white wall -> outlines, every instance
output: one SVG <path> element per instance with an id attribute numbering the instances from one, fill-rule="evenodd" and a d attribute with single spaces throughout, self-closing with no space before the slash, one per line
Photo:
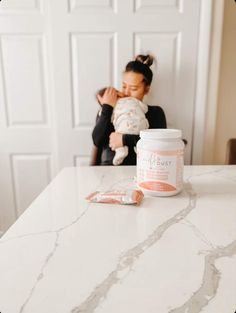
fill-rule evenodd
<path id="1" fill-rule="evenodd" d="M 203 160 L 203 164 L 225 164 L 227 140 L 236 136 L 236 57 L 236 3 L 232 0 L 216 0 L 213 2 L 214 6 L 212 23 L 210 61 L 211 65 L 209 71 L 208 97 L 207 101 L 205 127 L 205 134 Z M 218 45 L 221 40 L 221 46 Z"/>
<path id="2" fill-rule="evenodd" d="M 226 147 L 228 139 L 232 138 L 236 138 L 236 3 L 231 0 L 226 0 L 225 2 L 224 21 L 223 28 L 221 68 L 220 72 L 219 91 L 218 103 L 217 118 L 215 140 L 215 146 L 213 160 L 214 164 L 224 164 L 226 153 Z"/>

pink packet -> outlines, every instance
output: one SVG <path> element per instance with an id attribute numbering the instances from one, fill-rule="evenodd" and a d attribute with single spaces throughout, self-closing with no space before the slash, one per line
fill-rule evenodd
<path id="1" fill-rule="evenodd" d="M 139 205 L 141 202 L 144 196 L 143 192 L 140 190 L 131 189 L 133 190 L 111 190 L 103 192 L 96 191 L 87 196 L 86 199 L 91 202 L 98 203 L 122 204 L 135 204 Z"/>

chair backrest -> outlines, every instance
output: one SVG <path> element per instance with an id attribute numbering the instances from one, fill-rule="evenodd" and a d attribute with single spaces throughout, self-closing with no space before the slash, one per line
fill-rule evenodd
<path id="1" fill-rule="evenodd" d="M 89 165 L 91 166 L 100 165 L 101 162 L 101 158 L 102 148 L 99 148 L 94 145 L 93 145 L 90 158 L 90 162 Z"/>
<path id="2" fill-rule="evenodd" d="M 97 165 L 97 160 L 98 148 L 94 145 L 92 148 L 90 159 L 90 161 L 89 165 L 92 166 Z"/>
<path id="3" fill-rule="evenodd" d="M 229 165 L 236 164 L 236 138 L 232 138 L 228 140 L 226 151 L 226 161 L 225 163 Z"/>

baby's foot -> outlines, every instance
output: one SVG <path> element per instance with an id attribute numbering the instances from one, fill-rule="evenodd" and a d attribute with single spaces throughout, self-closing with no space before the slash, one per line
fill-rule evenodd
<path id="1" fill-rule="evenodd" d="M 125 147 L 118 148 L 114 151 L 116 152 L 114 157 L 113 160 L 113 165 L 120 165 L 128 154 L 128 148 L 127 146 L 123 146 Z"/>

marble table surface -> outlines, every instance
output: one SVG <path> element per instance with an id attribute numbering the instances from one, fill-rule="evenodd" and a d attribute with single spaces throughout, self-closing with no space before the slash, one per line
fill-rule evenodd
<path id="1" fill-rule="evenodd" d="M 135 167 L 87 167 L 65 168 L 39 196 L 0 240 L 0 313 L 7 313 L 199 313 L 235 313 L 236 307 L 236 166 L 186 166 L 184 172 L 184 190 L 177 196 L 165 198 L 157 197 L 145 197 L 140 207 L 132 206 L 88 203 L 84 198 L 92 191 L 131 186 L 135 184 Z"/>

